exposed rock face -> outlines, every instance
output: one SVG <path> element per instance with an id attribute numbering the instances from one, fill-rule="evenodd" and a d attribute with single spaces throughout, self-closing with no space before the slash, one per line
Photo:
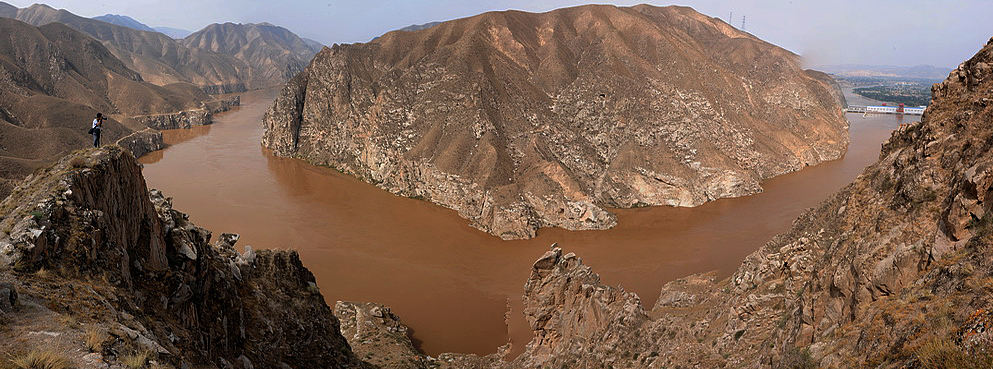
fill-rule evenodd
<path id="1" fill-rule="evenodd" d="M 273 368 L 348 367 L 360 364 L 339 332 L 338 322 L 315 287 L 314 278 L 293 251 L 247 251 L 240 254 L 233 249 L 238 235 L 224 234 L 211 245 L 211 232 L 191 224 L 186 215 L 173 209 L 170 200 L 157 191 L 147 191 L 135 158 L 117 146 L 80 151 L 24 181 L 0 207 L 5 215 L 0 223 L 7 231 L 0 238 L 0 283 L 12 284 L 26 307 L 7 315 L 0 351 L 24 355 L 25 342 L 36 342 L 41 348 L 52 343 L 26 332 L 41 323 L 39 314 L 57 314 L 109 333 L 95 354 L 111 364 L 135 347 L 154 352 L 159 361 L 177 367 L 224 367 L 232 362 L 243 368 L 256 367 Z M 51 334 L 73 336 L 80 328 L 68 325 Z M 70 358 L 78 367 L 83 358 Z"/>
<path id="2" fill-rule="evenodd" d="M 527 350 L 516 363 L 526 367 L 539 367 L 552 360 L 568 363 L 600 362 L 604 365 L 612 365 L 616 359 L 611 357 L 589 357 L 587 346 L 593 342 L 607 350 L 630 349 L 623 344 L 631 339 L 628 335 L 636 331 L 649 320 L 640 300 L 635 294 L 601 284 L 599 277 L 573 253 L 562 255 L 562 249 L 553 246 L 553 250 L 548 252 L 534 264 L 531 274 L 525 286 L 524 303 L 524 313 L 536 336 L 527 346 Z"/>
<path id="3" fill-rule="evenodd" d="M 140 157 L 145 154 L 166 148 L 166 146 L 161 132 L 155 129 L 147 128 L 147 129 L 133 133 L 118 140 L 116 144 L 132 153 L 136 157 Z"/>
<path id="4" fill-rule="evenodd" d="M 379 368 L 425 368 L 431 360 L 417 351 L 408 336 L 408 328 L 400 322 L 400 318 L 393 314 L 389 308 L 375 303 L 351 302 L 338 301 L 333 312 L 341 324 L 341 333 L 347 340 L 358 357 L 365 358 L 367 363 Z"/>
<path id="5" fill-rule="evenodd" d="M 643 6 L 628 8 L 589 6 L 556 10 L 548 13 L 498 12 L 447 22 L 416 32 L 391 32 L 367 44 L 339 45 L 319 53 L 305 71 L 289 82 L 266 116 L 263 143 L 278 155 L 299 157 L 317 165 L 329 165 L 398 194 L 424 198 L 456 210 L 478 228 L 507 239 L 532 237 L 538 227 L 557 226 L 572 229 L 603 229 L 615 225 L 615 217 L 604 208 L 655 205 L 694 206 L 713 199 L 758 193 L 760 180 L 841 156 L 847 144 L 847 125 L 829 85 L 801 70 L 797 56 L 687 8 Z"/>
<path id="6" fill-rule="evenodd" d="M 268 87 L 279 86 L 303 70 L 311 59 L 322 47 L 313 45 L 286 29 L 266 23 L 254 24 L 238 24 L 237 23 L 212 24 L 184 38 L 181 42 L 188 47 L 208 50 L 233 57 L 246 63 L 250 66 L 245 78 L 249 85 L 259 87 Z"/>
<path id="7" fill-rule="evenodd" d="M 190 128 L 194 126 L 199 126 L 211 124 L 213 114 L 230 110 L 234 106 L 240 105 L 240 95 L 233 98 L 220 100 L 215 101 L 214 106 L 209 107 L 205 104 L 202 108 L 194 109 L 172 113 L 138 116 L 131 117 L 151 128 L 160 130 Z M 135 155 L 140 157 L 140 153 Z"/>

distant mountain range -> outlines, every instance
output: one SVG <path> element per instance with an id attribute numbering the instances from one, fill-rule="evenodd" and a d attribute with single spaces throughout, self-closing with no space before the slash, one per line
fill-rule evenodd
<path id="1" fill-rule="evenodd" d="M 319 42 L 299 37 L 287 29 L 264 22 L 257 24 L 243 24 L 227 22 L 222 24 L 212 24 L 197 32 L 165 27 L 152 28 L 128 16 L 109 14 L 92 18 L 98 20 L 142 31 L 159 32 L 176 39 L 181 43 L 189 47 L 207 50 L 234 57 L 250 64 L 254 68 L 249 69 L 248 85 L 263 85 L 272 81 L 285 81 L 302 71 L 309 61 L 324 45 Z M 411 29 L 418 27 L 426 28 L 436 23 L 406 27 Z"/>
<path id="2" fill-rule="evenodd" d="M 177 28 L 167 27 L 151 27 L 128 16 L 112 14 L 107 14 L 102 16 L 92 17 L 91 19 L 97 20 L 142 31 L 157 32 L 162 33 L 175 39 L 181 39 L 186 37 L 193 33 L 192 31 Z"/>
<path id="3" fill-rule="evenodd" d="M 166 35 L 171 37 L 175 39 L 181 39 L 187 37 L 194 32 L 188 30 L 176 28 L 168 27 L 154 27 L 155 30 Z"/>
<path id="4" fill-rule="evenodd" d="M 947 77 L 950 71 L 954 69 L 953 67 L 938 67 L 927 65 L 921 65 L 908 67 L 900 66 L 885 66 L 853 64 L 843 64 L 841 65 L 828 65 L 813 67 L 812 69 L 819 70 L 841 76 L 858 77 L 890 77 L 919 78 L 941 80 Z"/>
<path id="5" fill-rule="evenodd" d="M 59 22 L 103 42 L 113 54 L 130 69 L 139 73 L 145 81 L 160 85 L 181 82 L 188 82 L 199 86 L 209 93 L 227 93 L 256 88 L 279 86 L 300 70 L 321 47 L 318 43 L 300 38 L 284 28 L 269 25 L 239 24 L 231 23 L 216 27 L 210 26 L 187 37 L 195 37 L 189 41 L 177 40 L 127 16 L 107 15 L 93 19 L 81 17 L 64 10 L 38 4 L 22 9 L 0 2 L 0 17 L 14 18 L 36 26 Z M 216 32 L 219 27 L 224 29 L 223 46 L 200 43 L 202 35 Z"/>
<path id="6" fill-rule="evenodd" d="M 414 31 L 431 28 L 442 23 L 443 22 L 431 22 L 427 23 L 418 25 L 411 25 L 397 30 L 400 31 Z"/>
<path id="7" fill-rule="evenodd" d="M 97 20 L 130 28 L 143 31 L 156 32 L 156 30 L 128 16 L 112 14 L 107 14 L 102 16 L 92 17 L 91 19 Z"/>
<path id="8" fill-rule="evenodd" d="M 404 31 L 408 32 L 421 30 L 430 28 L 443 23 L 436 21 L 437 22 L 432 22 L 421 24 L 417 24 L 408 26 L 398 29 L 393 31 Z M 382 36 L 376 36 L 370 42 L 378 39 Z"/>

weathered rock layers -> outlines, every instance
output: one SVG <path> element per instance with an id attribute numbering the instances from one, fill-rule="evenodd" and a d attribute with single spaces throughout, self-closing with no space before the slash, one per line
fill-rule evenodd
<path id="1" fill-rule="evenodd" d="M 211 233 L 190 223 L 186 215 L 173 209 L 170 200 L 157 191 L 147 191 L 137 161 L 120 147 L 110 147 L 80 151 L 25 180 L 0 206 L 5 216 L 0 222 L 5 231 L 0 238 L 0 281 L 14 284 L 24 307 L 7 314 L 4 322 L 6 335 L 37 323 L 36 315 L 46 307 L 73 321 L 80 321 L 98 331 L 103 327 L 115 338 L 106 337 L 102 348 L 91 348 L 100 360 L 114 363 L 131 350 L 149 350 L 161 361 L 176 367 L 239 367 L 285 368 L 346 367 L 358 364 L 339 331 L 338 322 L 316 288 L 314 277 L 302 264 L 296 252 L 271 250 L 236 252 L 233 247 L 239 236 L 224 233 L 216 243 L 210 244 Z M 4 351 L 19 355 L 25 347 L 11 347 L 6 343 L 0 343 Z M 60 333 L 70 337 L 75 327 L 67 324 Z M 10 344 L 34 339 L 28 335 L 9 340 Z M 75 357 L 73 367 L 82 367 Z"/>
<path id="2" fill-rule="evenodd" d="M 318 54 L 305 71 L 290 81 L 265 117 L 263 144 L 282 156 L 299 157 L 318 165 L 332 166 L 400 195 L 425 198 L 456 210 L 478 228 L 507 239 L 532 237 L 538 227 L 555 226 L 571 229 L 603 229 L 615 225 L 615 217 L 605 208 L 656 205 L 694 206 L 715 199 L 761 192 L 760 180 L 841 156 L 847 144 L 847 127 L 831 85 L 802 70 L 797 56 L 685 7 L 641 7 L 585 6 L 535 14 L 512 11 L 488 13 L 413 32 L 391 32 L 367 44 L 337 45 Z"/>

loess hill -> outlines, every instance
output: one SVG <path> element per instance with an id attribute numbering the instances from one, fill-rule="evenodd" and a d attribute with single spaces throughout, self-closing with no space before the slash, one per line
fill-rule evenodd
<path id="1" fill-rule="evenodd" d="M 229 23 L 212 24 L 180 41 L 183 44 L 192 49 L 206 50 L 233 57 L 250 65 L 244 76 L 249 86 L 276 86 L 281 85 L 303 70 L 311 59 L 323 46 L 310 43 L 288 30 L 268 23 L 250 24 Z"/>
<path id="2" fill-rule="evenodd" d="M 130 69 L 140 73 L 145 80 L 151 83 L 162 85 L 179 82 L 187 82 L 199 86 L 209 93 L 222 93 L 243 91 L 248 87 L 240 74 L 248 68 L 243 62 L 232 57 L 204 50 L 192 49 L 161 33 L 135 30 L 130 28 L 79 16 L 62 9 L 55 9 L 43 4 L 35 4 L 29 7 L 11 11 L 12 6 L 4 3 L 6 10 L 0 10 L 0 15 L 17 19 L 36 26 L 40 26 L 52 23 L 61 23 L 100 41 L 119 59 Z"/>
<path id="3" fill-rule="evenodd" d="M 263 144 L 277 155 L 302 158 L 314 164 L 331 166 L 400 195 L 423 198 L 453 209 L 483 230 L 506 239 L 533 237 L 539 227 L 554 226 L 577 230 L 610 228 L 617 222 L 609 209 L 653 205 L 695 206 L 711 200 L 759 193 L 761 180 L 842 156 L 847 144 L 847 124 L 840 111 L 840 94 L 826 74 L 802 70 L 798 56 L 686 7 L 620 7 L 591 5 L 536 14 L 516 11 L 494 12 L 442 23 L 424 30 L 391 32 L 367 44 L 339 45 L 320 51 L 305 71 L 290 81 L 265 117 Z"/>
<path id="4" fill-rule="evenodd" d="M 55 9 L 43 4 L 35 4 L 22 10 L 0 1 L 0 17 L 14 18 L 36 26 L 52 23 L 62 23 L 100 41 L 130 69 L 140 73 L 147 82 L 162 85 L 180 82 L 193 83 L 209 93 L 227 93 L 282 85 L 305 64 L 321 47 L 303 40 L 284 28 L 266 25 L 240 24 L 212 25 L 182 40 L 176 40 L 162 33 L 137 29 L 79 16 L 62 9 Z M 226 45 L 220 48 L 212 41 L 223 41 Z"/>
<path id="5" fill-rule="evenodd" d="M 181 83 L 159 86 L 144 82 L 141 75 L 128 68 L 101 43 L 58 22 L 37 27 L 12 19 L 0 18 L 0 32 L 6 36 L 0 40 L 0 164 L 0 197 L 6 196 L 12 186 L 11 180 L 18 180 L 40 165 L 53 161 L 72 150 L 88 146 L 92 141 L 86 131 L 97 111 L 112 118 L 104 124 L 103 143 L 118 143 L 139 154 L 161 146 L 161 134 L 145 129 L 151 126 L 169 128 L 158 124 L 172 121 L 202 121 L 209 118 L 209 110 L 222 108 L 225 104 L 215 100 L 194 85 Z"/>
<path id="6" fill-rule="evenodd" d="M 225 110 L 237 103 L 237 98 L 215 99 L 206 93 L 240 91 L 250 88 L 279 86 L 300 70 L 320 46 L 302 39 L 285 29 L 269 25 L 238 24 L 212 25 L 185 40 L 175 40 L 157 32 L 142 31 L 79 16 L 40 4 L 21 9 L 0 1 L 0 27 L 5 38 L 0 43 L 0 198 L 7 195 L 15 182 L 43 164 L 51 162 L 70 151 L 87 146 L 90 139 L 85 132 L 96 111 L 112 117 L 105 127 L 103 143 L 119 143 L 138 155 L 162 147 L 161 136 L 154 129 L 184 128 L 209 122 L 213 113 Z"/>

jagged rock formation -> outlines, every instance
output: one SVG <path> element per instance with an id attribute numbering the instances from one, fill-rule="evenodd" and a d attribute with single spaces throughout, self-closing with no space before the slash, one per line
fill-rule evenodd
<path id="1" fill-rule="evenodd" d="M 8 194 L 13 183 L 40 166 L 53 162 L 70 151 L 88 146 L 93 140 L 86 133 L 95 114 L 100 111 L 111 119 L 105 123 L 102 143 L 116 143 L 135 150 L 136 155 L 162 147 L 161 136 L 150 132 L 143 132 L 154 119 L 140 118 L 159 114 L 174 115 L 195 115 L 209 119 L 210 113 L 226 109 L 237 99 L 215 100 L 195 86 L 183 83 L 159 86 L 144 82 L 140 74 L 128 68 L 98 41 L 59 23 L 37 27 L 12 19 L 2 18 L 0 22 L 0 30 L 5 36 L 0 42 L 0 151 L 0 178 L 0 199 Z"/>
<path id="2" fill-rule="evenodd" d="M 329 165 L 398 194 L 426 199 L 458 211 L 476 227 L 506 239 L 533 237 L 538 227 L 555 226 L 571 229 L 603 229 L 615 225 L 615 217 L 604 208 L 655 205 L 695 206 L 709 200 L 758 193 L 760 180 L 841 156 L 847 144 L 847 124 L 828 84 L 803 72 L 796 55 L 687 8 L 640 6 L 625 8 L 597 5 L 556 10 L 548 13 L 496 12 L 447 22 L 416 32 L 391 32 L 367 44 L 337 45 L 318 54 L 304 72 L 292 79 L 266 115 L 263 143 L 278 155 L 298 157 L 318 165 Z"/>
<path id="3" fill-rule="evenodd" d="M 184 38 L 181 42 L 188 47 L 208 50 L 233 57 L 247 63 L 250 67 L 244 78 L 250 86 L 279 86 L 303 70 L 311 59 L 323 46 L 315 46 L 286 29 L 266 23 L 254 24 L 238 24 L 237 23 L 212 24 Z"/>
<path id="4" fill-rule="evenodd" d="M 223 234 L 211 245 L 211 232 L 195 226 L 158 191 L 147 191 L 135 158 L 118 147 L 79 151 L 27 179 L 1 204 L 0 286 L 12 286 L 18 300 L 11 311 L 3 313 L 0 350 L 8 355 L 0 360 L 16 359 L 32 350 L 51 350 L 70 362 L 70 367 L 96 367 L 130 362 L 129 355 L 143 352 L 159 363 L 173 367 L 242 368 L 274 368 L 347 367 L 361 365 L 339 332 L 338 322 L 316 288 L 313 275 L 304 268 L 296 252 L 271 250 L 236 252 L 233 247 L 238 235 Z"/>

